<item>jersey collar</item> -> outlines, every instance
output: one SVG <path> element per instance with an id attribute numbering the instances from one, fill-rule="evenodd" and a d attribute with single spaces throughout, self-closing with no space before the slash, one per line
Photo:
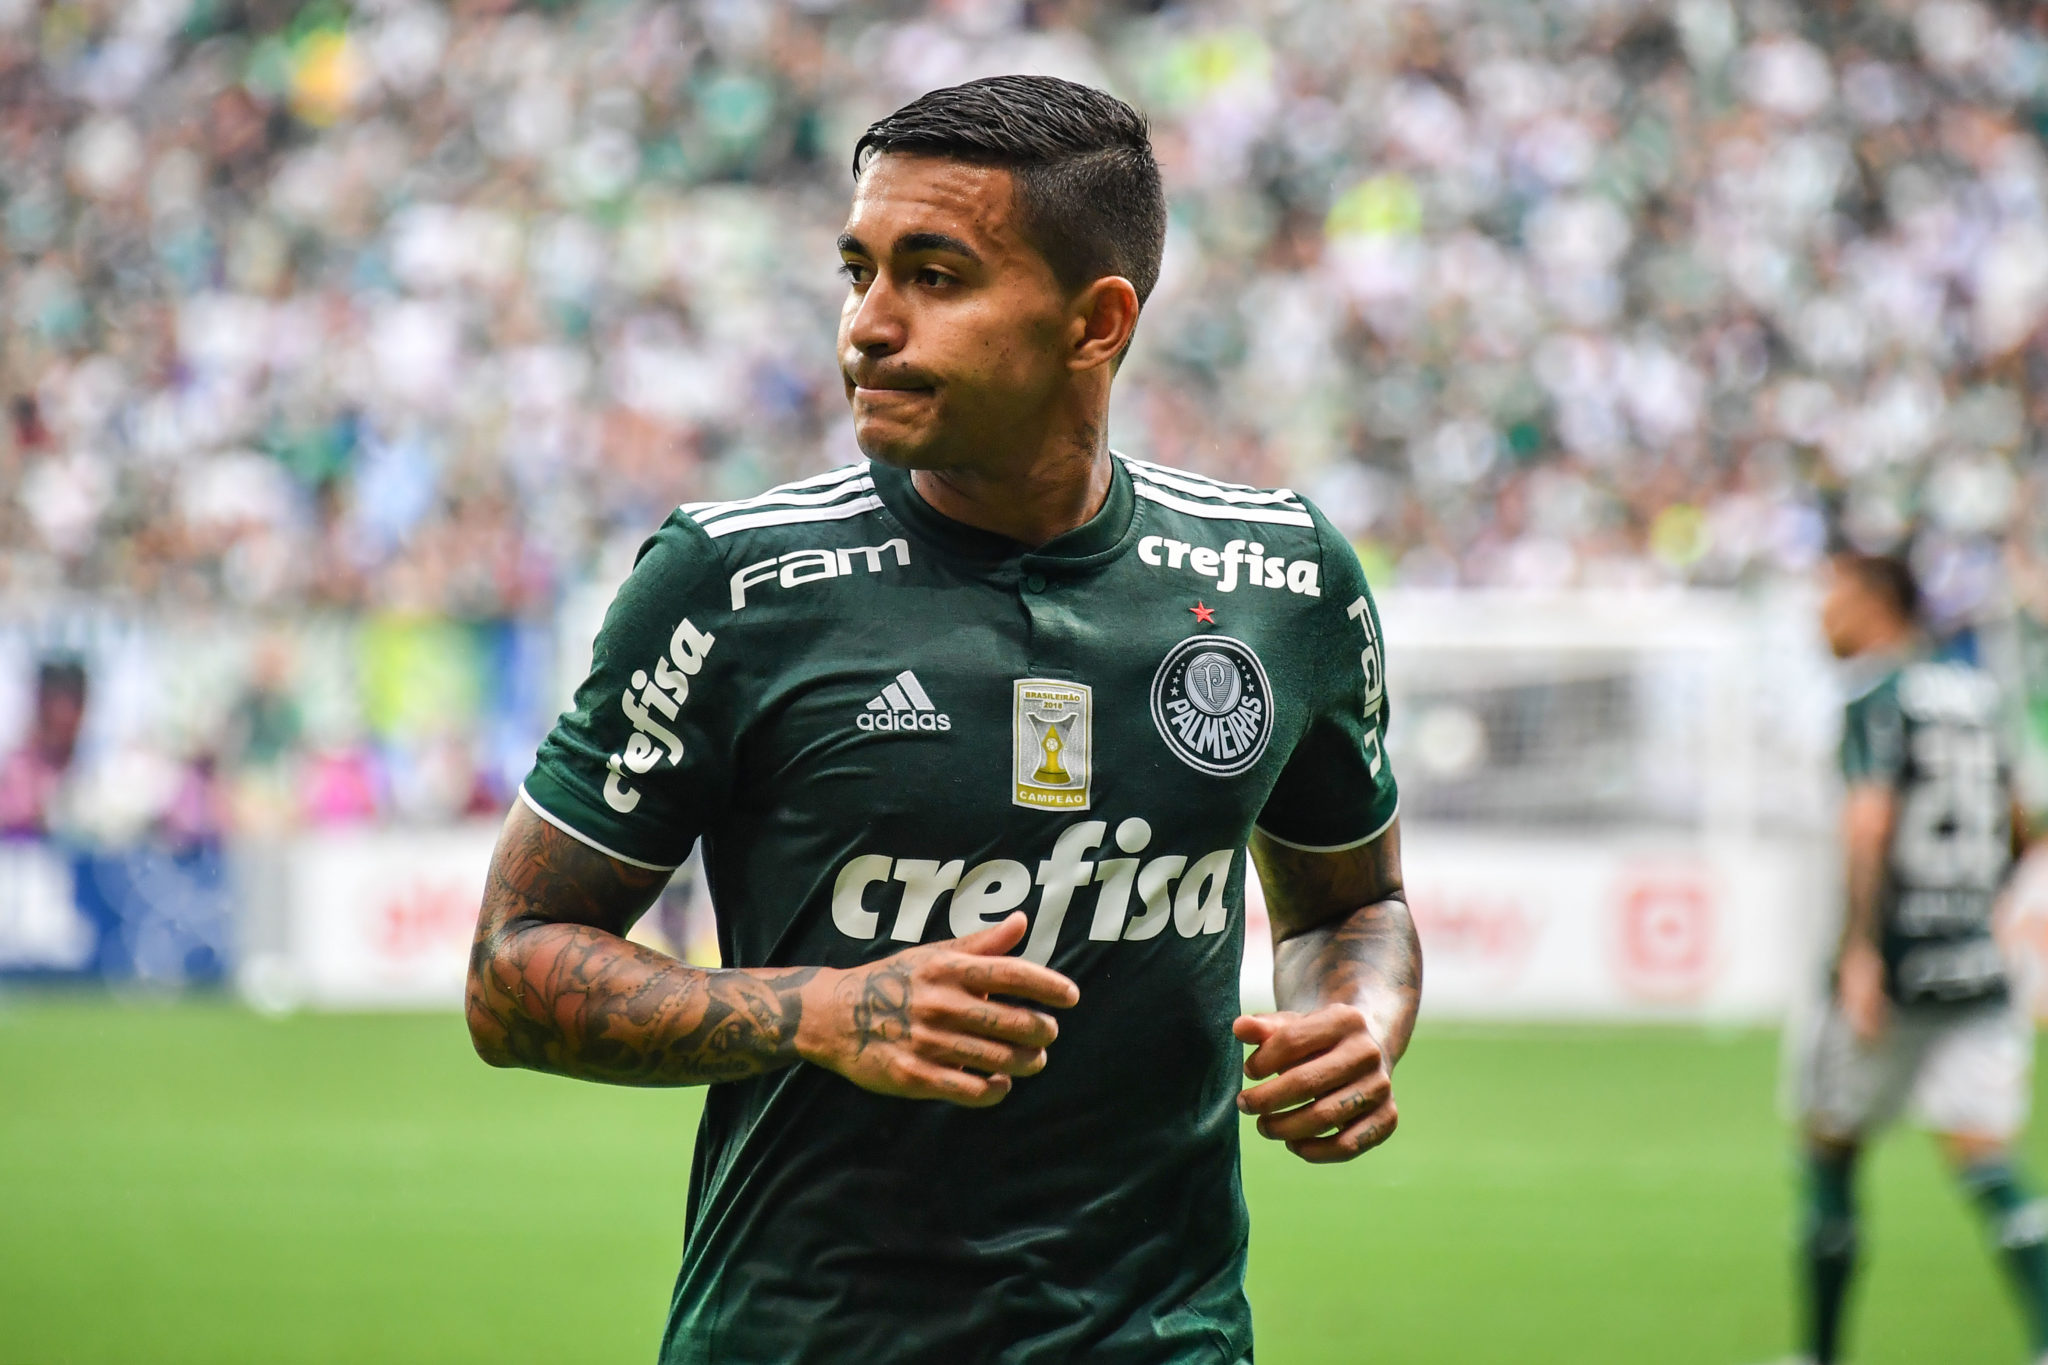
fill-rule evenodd
<path id="1" fill-rule="evenodd" d="M 1908 647 L 1867 652 L 1838 662 L 1836 675 L 1846 702 L 1855 702 L 1870 694 L 1914 660 L 1916 652 Z"/>
<path id="2" fill-rule="evenodd" d="M 876 462 L 869 463 L 876 494 L 895 517 L 920 538 L 955 557 L 986 563 L 1021 561 L 1030 569 L 1083 569 L 1113 559 L 1127 548 L 1134 528 L 1135 499 L 1129 473 L 1121 459 L 1111 455 L 1111 485 L 1103 505 L 1088 522 L 1034 549 L 1002 535 L 961 523 L 936 511 L 916 492 L 908 472 Z"/>

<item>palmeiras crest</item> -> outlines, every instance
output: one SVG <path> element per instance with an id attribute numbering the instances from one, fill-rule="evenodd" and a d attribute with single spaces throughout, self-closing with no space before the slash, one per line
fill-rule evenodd
<path id="1" fill-rule="evenodd" d="M 1169 650 L 1157 669 L 1151 688 L 1151 712 L 1161 738 L 1184 763 L 1201 772 L 1222 777 L 1237 776 L 1253 767 L 1262 755 L 1274 729 L 1270 686 L 1261 662 L 1251 647 L 1231 637 L 1202 634 L 1182 641 Z"/>

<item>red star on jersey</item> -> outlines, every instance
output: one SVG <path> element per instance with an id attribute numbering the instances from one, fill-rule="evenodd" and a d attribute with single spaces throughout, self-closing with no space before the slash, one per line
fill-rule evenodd
<path id="1" fill-rule="evenodd" d="M 1196 617 L 1199 624 L 1214 624 L 1214 610 L 1198 602 L 1195 606 L 1189 609 Z"/>

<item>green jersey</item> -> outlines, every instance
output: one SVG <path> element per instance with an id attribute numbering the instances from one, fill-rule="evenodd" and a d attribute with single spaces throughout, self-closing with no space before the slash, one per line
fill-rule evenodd
<path id="1" fill-rule="evenodd" d="M 685 505 L 648 541 L 598 636 L 591 676 L 542 748 L 522 796 L 546 820 L 619 860 L 667 869 L 701 840 L 725 963 L 736 967 L 857 966 L 914 944 L 975 932 L 1022 908 L 1031 920 L 1022 952 L 1079 984 L 1045 1069 L 986 1111 L 879 1096 L 807 1064 L 710 1088 L 693 1162 L 686 1243 L 662 1357 L 673 1363 L 1233 1362 L 1252 1346 L 1243 1282 L 1248 1232 L 1238 1173 L 1238 991 L 1246 844 L 1254 823 L 1285 844 L 1330 851 L 1373 840 L 1394 817 L 1378 622 L 1356 556 L 1317 511 L 1291 492 L 1234 486 L 1118 457 L 1105 506 L 1089 523 L 1034 550 L 938 515 L 899 470 L 861 464 L 735 502 Z"/>
<path id="2" fill-rule="evenodd" d="M 1916 661 L 1893 667 L 1848 706 L 1841 753 L 1843 773 L 1851 784 L 1879 783 L 1895 793 L 1896 809 L 1879 906 L 1879 921 L 1889 994 L 1903 1005 L 1941 1005 L 2003 1000 L 2009 987 L 1991 927 L 1995 895 L 2011 866 L 2009 778 L 1998 740 L 1999 693 L 1994 680 L 1982 670 L 1962 663 Z"/>

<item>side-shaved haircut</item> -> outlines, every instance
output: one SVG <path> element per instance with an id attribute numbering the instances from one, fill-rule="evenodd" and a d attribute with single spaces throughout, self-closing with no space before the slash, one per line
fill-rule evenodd
<path id="1" fill-rule="evenodd" d="M 1909 562 L 1903 556 L 1841 551 L 1834 556 L 1835 565 L 1852 575 L 1883 602 L 1903 624 L 1918 625 L 1921 605 L 1921 594 L 1916 576 Z"/>
<path id="2" fill-rule="evenodd" d="M 1128 279 L 1142 306 L 1157 282 L 1164 245 L 1166 212 L 1162 185 L 1145 118 L 1125 102 L 1087 86 L 1043 76 L 1000 76 L 931 91 L 870 126 L 855 146 L 852 165 L 857 179 L 874 156 L 891 152 L 940 157 L 1009 170 L 1015 179 L 1021 230 L 1047 261 L 1061 285 L 1071 292 L 1108 275 Z"/>

